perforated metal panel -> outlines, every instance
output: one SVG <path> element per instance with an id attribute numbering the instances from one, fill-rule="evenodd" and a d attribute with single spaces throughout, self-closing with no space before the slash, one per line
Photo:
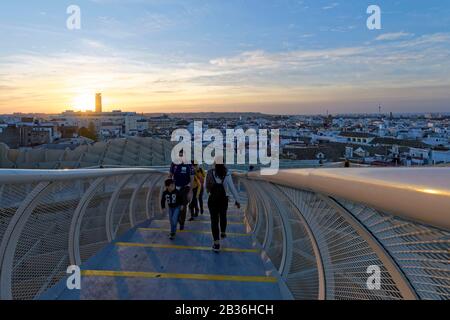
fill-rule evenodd
<path id="1" fill-rule="evenodd" d="M 37 204 L 33 209 L 30 216 L 27 220 L 20 236 L 17 240 L 17 247 L 14 255 L 12 275 L 12 295 L 14 299 L 32 299 L 59 281 L 64 275 L 69 264 L 68 249 L 68 243 L 69 227 L 75 210 L 81 197 L 89 186 L 88 180 L 69 182 L 56 182 L 50 185 L 41 196 Z"/>
<path id="2" fill-rule="evenodd" d="M 268 213 L 267 219 L 271 230 L 269 230 L 269 237 L 265 244 L 265 249 L 272 262 L 276 268 L 280 270 L 282 266 L 283 251 L 286 250 L 284 237 L 283 232 L 283 224 L 281 218 L 281 214 L 280 209 L 273 200 L 273 197 L 267 197 L 268 193 L 269 194 L 273 195 L 273 191 L 269 183 L 261 182 L 255 187 L 259 188 L 260 195 L 264 201 L 265 206 Z"/>
<path id="3" fill-rule="evenodd" d="M 308 227 L 302 218 L 301 214 L 292 202 L 283 194 L 277 190 L 276 196 L 280 199 L 280 201 L 284 206 L 286 214 L 287 213 L 291 230 L 290 248 L 292 256 L 288 271 L 286 282 L 295 299 L 308 300 L 317 299 L 319 296 L 319 271 L 320 255 L 314 251 L 312 234 L 308 231 Z"/>
<path id="4" fill-rule="evenodd" d="M 147 180 L 156 181 L 153 196 L 148 198 L 150 183 L 138 184 L 132 175 L 133 170 L 126 170 L 116 175 L 113 169 L 105 176 L 101 170 L 97 178 L 81 179 L 72 176 L 54 181 L 23 184 L 0 185 L 0 238 L 2 245 L 0 252 L 0 294 L 3 299 L 31 299 L 35 298 L 66 276 L 67 267 L 74 262 L 84 263 L 108 244 L 111 221 L 117 236 L 130 229 L 130 214 L 139 222 L 145 221 L 147 217 L 147 208 L 157 208 L 159 213 L 159 199 L 163 174 L 149 171 L 142 174 L 138 169 L 136 175 Z M 134 205 L 131 209 L 129 204 L 133 193 L 135 193 Z M 117 197 L 115 203 L 111 201 L 116 193 Z M 109 211 L 111 213 L 112 221 L 107 217 Z M 125 185 L 121 183 L 131 177 Z M 111 203 L 111 211 L 107 210 Z"/>
<path id="5" fill-rule="evenodd" d="M 152 213 L 153 217 L 156 217 L 165 215 L 165 211 L 162 210 L 160 202 L 164 186 L 163 187 L 163 182 L 165 178 L 164 176 L 160 176 L 156 181 L 155 187 L 153 188 L 151 192 L 150 203 L 150 209 Z"/>
<path id="6" fill-rule="evenodd" d="M 243 189 L 241 193 L 245 193 L 246 195 L 246 206 L 244 211 L 245 213 L 246 220 L 252 230 L 256 227 L 256 220 L 257 210 L 256 199 L 254 194 L 251 190 L 247 189 L 252 187 L 251 186 L 247 179 L 239 179 L 240 182 Z"/>
<path id="7" fill-rule="evenodd" d="M 33 190 L 36 185 L 35 183 L 31 184 L 8 184 L 0 185 L 0 243 L 2 242 L 4 234 L 7 228 L 12 217 L 16 212 L 18 208 L 22 203 L 26 196 Z"/>
<path id="8" fill-rule="evenodd" d="M 353 299 L 363 300 L 372 299 L 403 299 L 402 295 L 396 286 L 391 276 L 380 259 L 367 242 L 336 209 L 323 200 L 314 193 L 286 188 L 281 188 L 293 201 L 308 222 L 319 245 L 324 264 L 327 288 L 327 298 L 348 300 Z M 380 290 L 370 290 L 367 285 L 368 276 L 367 272 L 368 266 L 378 266 L 381 270 L 382 285 Z"/>
<path id="9" fill-rule="evenodd" d="M 118 186 L 118 179 L 115 177 L 110 177 L 105 179 L 97 188 L 92 198 L 86 206 L 86 210 L 82 219 L 80 229 L 79 243 L 80 249 L 80 257 L 82 262 L 85 262 L 105 246 L 108 242 L 107 234 L 106 215 L 108 204 L 115 189 L 112 186 Z"/>
<path id="10" fill-rule="evenodd" d="M 133 176 L 128 182 L 121 190 L 118 198 L 115 203 L 112 214 L 113 224 L 113 230 L 115 237 L 119 237 L 125 232 L 131 228 L 131 223 L 129 217 L 129 211 L 131 198 L 134 191 L 136 187 L 138 177 Z"/>
<path id="11" fill-rule="evenodd" d="M 408 288 L 406 284 L 401 287 L 397 284 L 407 279 L 400 279 L 397 271 L 393 268 L 392 260 L 382 249 L 378 250 L 378 243 L 366 230 L 355 223 L 350 216 L 327 197 L 311 192 L 273 185 L 259 180 L 245 180 L 246 190 L 251 193 L 249 199 L 255 198 L 255 205 L 251 204 L 249 215 L 257 215 L 258 226 L 255 235 L 260 244 L 266 244 L 265 250 L 275 266 L 283 270 L 285 281 L 295 299 L 314 299 L 319 298 L 348 300 L 353 299 L 365 300 L 370 299 L 404 299 L 402 292 Z M 368 269 L 372 266 L 378 266 L 381 271 L 381 290 L 371 290 L 367 284 L 369 276 Z M 324 288 L 322 294 L 320 291 L 321 284 Z"/>
<path id="12" fill-rule="evenodd" d="M 267 213 L 267 209 L 265 203 L 265 198 L 261 196 L 258 188 L 254 184 L 252 190 L 255 194 L 258 200 L 257 202 L 256 200 L 255 213 L 257 216 L 257 225 L 255 231 L 255 235 L 260 244 L 263 245 L 266 243 L 267 237 L 268 223 L 267 218 L 268 214 Z"/>
<path id="13" fill-rule="evenodd" d="M 134 201 L 134 205 L 132 209 L 132 213 L 136 224 L 138 224 L 143 222 L 147 219 L 146 212 L 147 203 L 146 205 L 147 197 L 147 195 L 150 190 L 152 186 L 153 180 L 157 177 L 153 176 L 150 176 L 152 177 L 147 177 L 143 185 L 137 190 L 136 195 Z"/>
<path id="14" fill-rule="evenodd" d="M 269 183 L 259 181 L 243 180 L 245 187 L 249 192 L 248 199 L 253 200 L 250 207 L 252 211 L 249 215 L 254 215 L 258 214 L 259 225 L 256 237 L 261 244 L 266 243 L 265 251 L 274 265 L 282 271 L 282 275 L 287 285 L 295 299 L 317 299 L 319 296 L 319 280 L 318 259 L 313 248 L 312 241 L 299 211 L 288 197 L 275 186 Z M 269 227 L 267 219 L 269 215 L 271 220 Z M 272 228 L 271 232 L 267 232 L 266 227 Z"/>
<path id="15" fill-rule="evenodd" d="M 356 217 L 359 221 L 365 225 L 390 254 L 402 270 L 421 299 L 450 299 L 450 232 L 442 230 L 380 212 L 364 205 L 350 202 L 343 199 L 337 201 Z"/>

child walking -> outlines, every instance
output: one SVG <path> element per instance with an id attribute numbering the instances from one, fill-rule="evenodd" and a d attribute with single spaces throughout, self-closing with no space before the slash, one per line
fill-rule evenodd
<path id="1" fill-rule="evenodd" d="M 166 190 L 163 192 L 161 200 L 161 206 L 164 210 L 167 202 L 168 209 L 168 213 L 171 227 L 169 236 L 170 240 L 174 240 L 176 236 L 177 226 L 181 210 L 183 210 L 182 201 L 182 196 L 179 190 L 176 189 L 175 182 L 173 179 L 167 179 L 165 183 Z"/>

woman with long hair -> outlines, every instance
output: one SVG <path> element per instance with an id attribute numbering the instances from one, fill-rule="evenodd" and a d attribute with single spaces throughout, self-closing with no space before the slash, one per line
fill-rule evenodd
<path id="1" fill-rule="evenodd" d="M 229 198 L 229 192 L 233 196 L 237 208 L 240 208 L 238 193 L 233 183 L 232 178 L 230 173 L 224 164 L 218 163 L 216 162 L 213 169 L 209 169 L 206 180 L 206 189 L 209 194 L 208 205 L 211 217 L 211 227 L 214 240 L 213 247 L 214 252 L 220 252 L 220 239 L 226 238 L 227 220 L 227 214 Z"/>

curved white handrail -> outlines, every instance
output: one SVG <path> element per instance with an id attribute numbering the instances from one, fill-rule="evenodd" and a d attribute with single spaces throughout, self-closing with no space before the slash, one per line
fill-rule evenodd
<path id="1" fill-rule="evenodd" d="M 260 179 L 274 183 L 295 188 L 309 190 L 347 199 L 356 202 L 364 203 L 377 209 L 417 221 L 450 230 L 450 168 L 443 167 L 433 168 L 354 168 L 324 169 L 304 169 L 282 170 L 275 176 L 261 176 L 256 172 L 247 174 L 248 178 Z M 11 183 L 23 183 L 66 180 L 74 178 L 78 179 L 103 177 L 132 174 L 144 174 L 162 172 L 160 168 L 105 168 L 101 169 L 44 170 L 0 169 L 0 184 Z"/>
<path id="2" fill-rule="evenodd" d="M 11 183 L 24 183 L 48 181 L 58 181 L 72 179 L 84 179 L 104 177 L 133 174 L 163 173 L 162 170 L 150 168 L 109 168 L 105 169 L 79 169 L 57 170 L 33 170 L 11 169 L 0 169 L 0 184 Z"/>
<path id="3" fill-rule="evenodd" d="M 450 168 L 342 168 L 340 169 L 307 169 L 283 170 L 274 176 L 262 176 L 258 173 L 250 173 L 245 176 L 254 179 L 258 179 L 298 189 L 308 190 L 346 199 L 352 201 L 366 204 L 377 209 L 415 221 L 450 230 Z"/>

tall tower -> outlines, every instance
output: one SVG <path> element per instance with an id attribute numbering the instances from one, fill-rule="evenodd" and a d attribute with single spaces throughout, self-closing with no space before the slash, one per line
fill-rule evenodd
<path id="1" fill-rule="evenodd" d="M 96 96 L 96 113 L 102 113 L 102 95 L 101 93 L 97 93 Z"/>

